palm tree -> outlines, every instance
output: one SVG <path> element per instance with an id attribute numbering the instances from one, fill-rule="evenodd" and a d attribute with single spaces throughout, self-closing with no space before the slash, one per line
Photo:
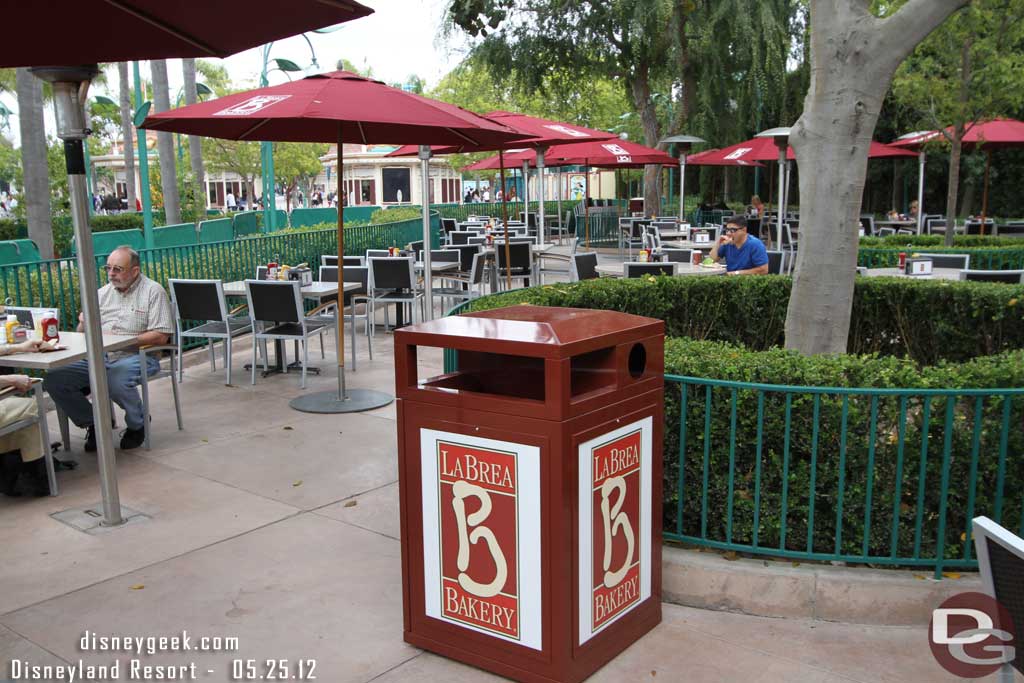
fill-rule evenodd
<path id="1" fill-rule="evenodd" d="M 179 193 L 178 193 L 173 134 L 164 132 L 157 132 L 157 141 L 166 225 L 177 224 L 181 222 Z M 158 113 L 170 110 L 170 101 L 166 60 L 150 60 L 153 84 L 154 112 Z"/>
<path id="2" fill-rule="evenodd" d="M 202 154 L 201 139 L 197 136 L 188 136 L 191 166 L 196 197 L 196 209 L 201 212 L 206 205 L 205 197 L 204 167 Z M 187 58 L 182 60 L 184 83 L 184 95 L 186 105 L 196 103 L 198 95 L 196 85 L 196 59 Z M 201 213 L 194 218 L 198 221 L 203 217 Z"/>
<path id="3" fill-rule="evenodd" d="M 125 167 L 126 195 L 129 211 L 135 211 L 136 207 L 135 164 L 132 120 L 133 116 L 130 94 L 128 62 L 118 62 L 118 68 L 119 80 L 121 129 L 123 141 L 123 151 Z"/>
<path id="4" fill-rule="evenodd" d="M 47 147 L 44 122 L 42 82 L 30 73 L 27 68 L 17 68 L 16 73 L 16 87 L 18 100 L 23 174 L 23 201 L 27 217 L 29 238 L 35 241 L 41 254 L 47 258 L 55 256 L 52 227 L 49 175 L 47 160 Z"/>

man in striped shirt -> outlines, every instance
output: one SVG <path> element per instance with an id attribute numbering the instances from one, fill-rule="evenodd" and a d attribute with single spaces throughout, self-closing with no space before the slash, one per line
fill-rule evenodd
<path id="1" fill-rule="evenodd" d="M 174 329 L 168 296 L 162 286 L 141 274 L 139 254 L 129 247 L 121 246 L 108 256 L 105 268 L 109 283 L 101 287 L 98 294 L 103 332 L 136 336 L 137 346 L 160 345 L 167 343 Z M 128 350 L 106 354 L 106 367 L 111 400 L 124 409 L 127 428 L 121 437 L 120 448 L 124 450 L 136 448 L 143 443 L 145 414 L 137 387 L 141 380 L 141 368 L 137 350 Z M 82 360 L 48 373 L 42 386 L 75 424 L 87 430 L 85 452 L 97 450 L 92 408 L 84 392 L 89 386 L 88 361 Z M 160 369 L 156 358 L 148 358 L 146 372 L 149 377 Z M 83 327 L 83 319 L 80 314 L 79 332 Z"/>

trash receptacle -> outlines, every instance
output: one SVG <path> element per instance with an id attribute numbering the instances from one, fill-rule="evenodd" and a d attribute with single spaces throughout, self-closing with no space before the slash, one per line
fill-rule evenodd
<path id="1" fill-rule="evenodd" d="M 581 681 L 660 622 L 664 322 L 619 312 L 528 306 L 517 306 L 436 320 L 403 328 L 395 332 L 405 640 L 413 645 L 522 681 Z M 417 364 L 419 347 L 454 349 L 458 358 L 453 372 L 423 378 Z"/>

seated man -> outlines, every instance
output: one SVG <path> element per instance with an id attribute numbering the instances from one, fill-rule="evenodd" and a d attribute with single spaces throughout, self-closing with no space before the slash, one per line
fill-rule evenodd
<path id="1" fill-rule="evenodd" d="M 758 238 L 748 235 L 746 218 L 742 216 L 735 216 L 728 219 L 721 236 L 712 249 L 710 255 L 717 263 L 725 260 L 727 268 L 727 275 L 745 275 L 768 274 L 768 258 L 765 246 Z"/>
<path id="2" fill-rule="evenodd" d="M 139 254 L 129 247 L 121 246 L 108 256 L 105 268 L 109 283 L 99 289 L 99 304 L 103 332 L 136 336 L 137 346 L 166 344 L 173 329 L 169 299 L 162 286 L 141 274 Z M 107 354 L 106 365 L 111 400 L 125 410 L 126 430 L 121 437 L 120 448 L 125 450 L 136 448 L 144 442 L 144 416 L 141 398 L 136 388 L 141 380 L 139 358 L 137 352 L 130 350 Z M 47 373 L 43 387 L 76 425 L 87 429 L 85 451 L 90 452 L 97 450 L 92 408 L 83 391 L 89 387 L 88 361 L 83 360 Z M 148 358 L 147 376 L 155 374 L 160 368 L 156 358 Z M 78 330 L 83 330 L 81 314 Z"/>

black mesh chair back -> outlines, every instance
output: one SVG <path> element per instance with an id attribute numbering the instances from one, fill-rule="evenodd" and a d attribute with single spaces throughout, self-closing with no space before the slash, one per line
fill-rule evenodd
<path id="1" fill-rule="evenodd" d="M 631 239 L 637 240 L 641 240 L 646 229 L 650 224 L 650 220 L 636 220 L 632 222 L 631 231 Z"/>
<path id="2" fill-rule="evenodd" d="M 786 254 L 782 251 L 772 250 L 767 251 L 768 263 L 768 270 L 769 274 L 782 274 L 784 271 Z"/>
<path id="3" fill-rule="evenodd" d="M 877 233 L 879 237 L 891 236 L 896 234 L 895 228 L 889 227 L 882 227 L 878 229 Z"/>
<path id="4" fill-rule="evenodd" d="M 371 271 L 372 283 L 373 288 L 390 290 L 413 289 L 414 285 L 412 277 L 411 258 L 373 258 L 368 260 Z"/>
<path id="5" fill-rule="evenodd" d="M 171 292 L 171 296 L 176 305 L 179 319 L 183 320 L 210 321 L 223 321 L 227 316 L 221 291 L 218 287 L 219 281 L 213 280 L 184 280 L 172 279 L 168 281 Z"/>
<path id="6" fill-rule="evenodd" d="M 458 229 L 457 228 L 457 220 L 453 218 L 441 218 L 441 225 L 443 232 L 446 236 Z"/>
<path id="7" fill-rule="evenodd" d="M 535 243 L 535 239 L 527 236 L 515 237 L 510 237 L 508 241 L 512 244 L 530 244 Z M 503 245 L 505 241 L 504 239 L 496 239 L 495 242 L 496 245 Z"/>
<path id="8" fill-rule="evenodd" d="M 593 279 L 597 279 L 599 275 L 596 269 L 598 264 L 598 254 L 595 252 L 587 252 L 583 253 L 577 253 L 573 255 L 572 267 L 574 272 L 574 279 L 579 281 Z"/>
<path id="9" fill-rule="evenodd" d="M 460 263 L 459 271 L 468 272 L 471 270 L 472 266 L 473 255 L 480 251 L 482 245 L 473 244 L 469 245 L 452 245 L 448 250 L 457 250 L 460 255 L 459 261 Z"/>
<path id="10" fill-rule="evenodd" d="M 969 269 L 969 264 L 970 258 L 969 254 L 928 253 L 920 253 L 920 257 L 927 257 L 932 259 L 934 268 L 952 268 L 964 270 Z"/>
<path id="11" fill-rule="evenodd" d="M 664 249 L 662 253 L 665 255 L 666 262 L 686 263 L 690 263 L 692 258 L 692 250 L 688 249 Z"/>
<path id="12" fill-rule="evenodd" d="M 458 263 L 460 262 L 460 252 L 455 249 L 444 249 L 442 250 L 431 250 L 430 254 L 432 262 L 439 263 L 449 263 L 453 262 Z"/>
<path id="13" fill-rule="evenodd" d="M 368 271 L 368 267 L 364 266 L 350 266 L 346 265 L 343 276 L 345 283 L 359 283 L 363 286 L 360 289 L 344 292 L 344 306 L 350 305 L 352 296 L 366 296 L 367 292 Z M 335 266 L 321 266 L 319 273 L 319 281 L 324 282 L 338 282 L 338 268 Z M 330 297 L 325 297 L 321 300 L 330 300 Z"/>
<path id="14" fill-rule="evenodd" d="M 424 249 L 424 244 L 423 240 L 419 240 L 410 243 L 410 247 L 414 253 L 417 260 L 420 260 L 422 253 Z"/>
<path id="15" fill-rule="evenodd" d="M 476 285 L 481 284 L 484 280 L 485 267 L 487 260 L 485 254 L 478 252 L 473 255 L 469 281 L 470 285 Z"/>
<path id="16" fill-rule="evenodd" d="M 385 249 L 383 250 L 367 249 L 365 257 L 366 259 L 375 258 L 386 258 L 390 256 L 390 251 Z"/>
<path id="17" fill-rule="evenodd" d="M 299 323 L 304 316 L 300 293 L 300 286 L 298 281 L 269 281 L 247 280 L 246 284 L 250 315 L 253 320 L 266 322 L 287 323 Z"/>
<path id="18" fill-rule="evenodd" d="M 987 517 L 977 517 L 972 520 L 972 531 L 984 592 L 995 599 L 1007 612 L 1015 630 L 1014 659 L 1004 665 L 1003 676 L 1000 680 L 1010 681 L 1014 679 L 1011 669 L 1024 673 L 1024 649 L 1021 645 L 1021 626 L 1024 622 L 1024 582 L 1020 581 L 1024 573 L 1024 540 Z M 993 615 L 994 628 L 1009 632 L 1008 625 L 998 623 L 998 615 Z M 1002 641 L 1003 646 L 1012 644 Z"/>
<path id="19" fill-rule="evenodd" d="M 475 236 L 469 238 L 467 243 L 473 245 L 481 245 L 487 243 L 487 236 Z"/>
<path id="20" fill-rule="evenodd" d="M 469 243 L 468 241 L 470 237 L 476 236 L 477 233 L 469 231 L 456 231 L 449 234 L 450 242 L 453 245 L 464 245 Z"/>
<path id="21" fill-rule="evenodd" d="M 1024 270 L 962 270 L 960 273 L 960 279 L 969 281 L 992 282 L 1014 284 L 1024 283 Z"/>
<path id="22" fill-rule="evenodd" d="M 365 266 L 364 257 L 360 256 L 344 256 L 344 264 L 346 267 L 355 266 Z M 338 266 L 338 257 L 335 255 L 321 255 L 321 266 Z"/>
<path id="23" fill-rule="evenodd" d="M 624 264 L 625 266 L 625 274 L 627 278 L 637 278 L 649 275 L 655 276 L 660 275 L 674 275 L 676 271 L 676 263 L 650 263 L 628 262 Z"/>
<path id="24" fill-rule="evenodd" d="M 256 270 L 255 279 L 261 280 L 265 280 L 267 276 L 268 268 L 267 266 L 257 266 Z"/>
<path id="25" fill-rule="evenodd" d="M 873 236 L 874 232 L 874 217 L 871 215 L 863 215 L 859 217 L 859 221 L 864 231 L 864 235 L 869 236 Z"/>
<path id="26" fill-rule="evenodd" d="M 497 261 L 500 274 L 505 275 L 508 268 L 508 264 L 511 264 L 511 271 L 512 275 L 529 273 L 532 266 L 532 249 L 530 243 L 517 243 L 513 241 L 508 246 L 508 257 L 509 261 L 506 261 L 506 252 L 505 245 L 496 245 L 495 249 L 497 256 Z"/>

